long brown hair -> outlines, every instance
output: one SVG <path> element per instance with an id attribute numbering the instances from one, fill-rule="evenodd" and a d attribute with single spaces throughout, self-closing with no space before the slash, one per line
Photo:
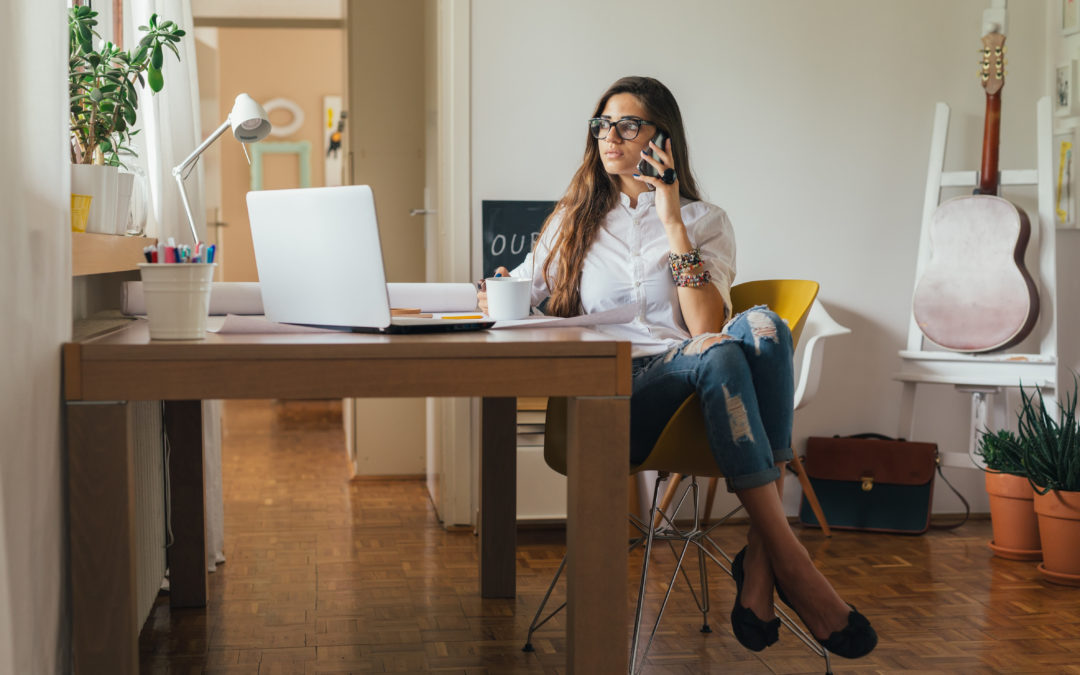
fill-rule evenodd
<path id="1" fill-rule="evenodd" d="M 584 259 L 595 238 L 603 219 L 618 203 L 620 191 L 618 177 L 607 173 L 601 160 L 598 141 L 586 130 L 586 145 L 582 164 L 576 172 L 566 192 L 544 224 L 543 233 L 557 218 L 560 222 L 558 236 L 544 264 L 542 273 L 551 294 L 545 311 L 549 314 L 564 317 L 581 314 L 580 285 Z M 644 107 L 650 121 L 669 135 L 681 197 L 694 201 L 700 200 L 695 180 L 690 168 L 685 132 L 679 107 L 670 90 L 654 78 L 634 76 L 619 79 L 603 94 L 596 106 L 593 117 L 601 115 L 609 99 L 624 92 L 635 96 Z M 553 259 L 558 260 L 555 275 L 550 274 Z"/>

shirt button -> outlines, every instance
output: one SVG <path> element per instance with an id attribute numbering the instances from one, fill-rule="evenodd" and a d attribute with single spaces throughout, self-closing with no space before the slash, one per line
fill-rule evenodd
<path id="1" fill-rule="evenodd" d="M 641 283 L 640 281 L 635 281 L 634 284 L 635 287 L 640 287 Z"/>

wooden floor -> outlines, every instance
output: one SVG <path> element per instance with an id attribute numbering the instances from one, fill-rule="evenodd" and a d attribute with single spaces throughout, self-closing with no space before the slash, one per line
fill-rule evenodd
<path id="1" fill-rule="evenodd" d="M 141 635 L 142 673 L 332 674 L 397 672 L 482 673 L 564 673 L 564 625 L 558 616 L 537 633 L 533 654 L 521 652 L 528 624 L 562 555 L 561 532 L 524 532 L 518 541 L 518 597 L 514 600 L 483 600 L 478 597 L 477 540 L 471 533 L 442 530 L 421 482 L 349 482 L 339 407 L 328 403 L 243 402 L 226 404 L 224 467 L 226 563 L 211 575 L 208 608 L 172 611 L 161 596 Z M 873 621 L 881 640 L 872 655 L 853 662 L 834 657 L 835 672 L 898 673 L 1080 673 L 1080 590 L 1042 582 L 1033 564 L 994 559 L 988 551 L 989 521 L 975 519 L 960 529 L 915 537 L 840 533 L 827 540 L 817 531 L 796 528 L 818 564 L 842 594 Z M 710 570 L 713 633 L 700 634 L 701 619 L 682 581 L 677 585 L 644 672 L 651 673 L 822 673 L 824 663 L 784 631 L 779 642 L 758 655 L 742 649 L 731 634 L 728 620 L 734 585 L 718 569 Z M 717 539 L 733 554 L 744 541 L 745 525 L 720 528 Z M 653 617 L 665 588 L 657 575 L 651 577 L 646 599 Z M 634 602 L 641 555 L 633 554 L 628 603 Z M 659 552 L 651 571 L 671 571 L 670 553 Z"/>

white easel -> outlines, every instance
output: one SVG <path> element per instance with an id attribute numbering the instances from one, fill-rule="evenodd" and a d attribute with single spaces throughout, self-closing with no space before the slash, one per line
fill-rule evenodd
<path id="1" fill-rule="evenodd" d="M 1038 278 L 1040 313 L 1033 335 L 1039 337 L 1039 353 L 1009 353 L 973 354 L 924 350 L 924 337 L 912 315 L 909 319 L 907 348 L 899 352 L 902 361 L 900 371 L 892 377 L 904 383 L 898 436 L 911 439 L 914 426 L 914 408 L 916 389 L 919 384 L 948 384 L 972 396 L 970 439 L 968 453 L 942 452 L 942 464 L 973 469 L 973 462 L 982 465 L 974 453 L 981 429 L 1003 427 L 1006 413 L 1004 389 L 1018 387 L 1021 381 L 1026 389 L 1037 385 L 1041 388 L 1048 408 L 1056 405 L 1058 374 L 1058 334 L 1056 248 L 1051 147 L 1052 132 L 1050 99 L 1044 96 L 1036 104 L 1037 168 L 1027 170 L 1001 170 L 999 183 L 1002 187 L 1037 185 L 1038 214 L 1029 214 L 1033 231 L 1029 247 L 1037 246 L 1039 265 Z M 929 260 L 929 219 L 940 203 L 942 187 L 975 187 L 979 182 L 978 171 L 943 172 L 949 117 L 949 106 L 939 102 L 936 106 L 915 279 L 920 279 Z M 995 394 L 993 412 L 994 425 L 988 425 L 988 399 Z"/>

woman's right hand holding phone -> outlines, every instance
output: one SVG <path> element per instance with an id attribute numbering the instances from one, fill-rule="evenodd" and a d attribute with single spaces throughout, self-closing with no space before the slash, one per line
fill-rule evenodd
<path id="1" fill-rule="evenodd" d="M 486 315 L 488 312 L 488 306 L 486 288 L 484 279 L 477 283 L 478 290 L 477 293 L 477 301 L 479 309 Z M 510 271 L 505 267 L 501 266 L 497 268 L 492 276 L 496 277 L 505 276 L 510 276 Z"/>

